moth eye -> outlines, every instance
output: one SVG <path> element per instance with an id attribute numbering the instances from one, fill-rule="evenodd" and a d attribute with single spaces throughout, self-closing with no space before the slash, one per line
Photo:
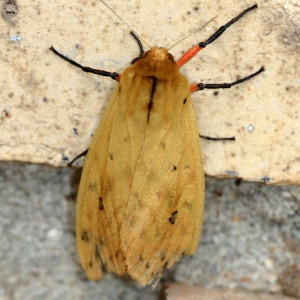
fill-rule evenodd
<path id="1" fill-rule="evenodd" d="M 174 58 L 172 54 L 168 53 L 167 54 L 168 59 L 172 62 L 174 62 Z"/>

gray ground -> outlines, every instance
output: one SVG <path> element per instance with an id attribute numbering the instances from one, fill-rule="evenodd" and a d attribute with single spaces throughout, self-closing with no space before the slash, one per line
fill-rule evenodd
<path id="1" fill-rule="evenodd" d="M 2 162 L 0 166 L 0 231 L 2 239 L 0 245 L 0 300 L 65 299 L 79 300 L 108 299 L 157 299 L 161 285 L 154 291 L 139 288 L 128 280 L 119 279 L 109 274 L 102 282 L 87 282 L 77 262 L 74 238 L 74 216 L 76 185 L 78 181 L 78 171 L 68 168 L 55 169 L 47 166 Z M 196 256 L 186 258 L 165 274 L 163 281 L 175 280 L 192 284 L 203 284 L 207 286 L 241 287 L 250 290 L 279 291 L 283 285 L 277 283 L 278 276 L 296 264 L 300 265 L 300 187 L 271 187 L 259 184 L 207 178 L 207 190 L 204 227 L 200 246 Z"/>

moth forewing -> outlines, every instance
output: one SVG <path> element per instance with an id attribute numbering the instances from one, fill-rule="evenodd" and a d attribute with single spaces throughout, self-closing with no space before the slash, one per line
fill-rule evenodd
<path id="1" fill-rule="evenodd" d="M 165 49 L 153 48 L 132 66 L 125 69 L 109 103 L 105 113 L 93 138 L 83 170 L 77 203 L 77 244 L 81 262 L 91 280 L 101 276 L 95 270 L 101 265 L 103 269 L 122 275 L 128 274 L 142 285 L 149 284 L 162 273 L 163 269 L 171 266 L 184 255 L 194 253 L 198 241 L 203 207 L 204 183 L 197 126 L 189 93 L 189 84 L 185 77 L 179 72 L 175 62 L 170 57 Z"/>

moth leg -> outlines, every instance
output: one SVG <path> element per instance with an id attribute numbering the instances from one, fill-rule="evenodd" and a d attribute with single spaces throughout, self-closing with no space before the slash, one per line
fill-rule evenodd
<path id="1" fill-rule="evenodd" d="M 264 67 L 261 67 L 258 71 L 245 77 L 238 80 L 230 83 L 210 84 L 198 83 L 200 84 L 191 84 L 190 88 L 190 92 L 194 92 L 200 90 L 207 89 L 230 88 L 235 85 L 250 79 L 251 78 L 257 75 L 263 71 L 264 71 Z M 199 137 L 207 140 L 218 141 L 224 141 L 228 140 L 231 141 L 235 141 L 235 137 L 216 138 L 207 136 L 199 135 Z"/>
<path id="2" fill-rule="evenodd" d="M 71 167 L 75 161 L 81 157 L 86 155 L 88 151 L 88 149 L 87 149 L 80 154 L 75 157 L 72 161 L 67 164 L 70 168 Z"/>
<path id="3" fill-rule="evenodd" d="M 73 65 L 83 70 L 84 72 L 91 73 L 98 75 L 110 77 L 115 80 L 118 81 L 120 80 L 120 76 L 118 73 L 114 72 L 110 72 L 102 70 L 99 70 L 84 66 L 67 57 L 60 53 L 52 46 L 49 49 L 54 53 L 63 59 L 67 61 Z"/>
<path id="4" fill-rule="evenodd" d="M 217 141 L 235 141 L 235 137 L 211 137 L 203 135 L 199 135 L 199 137 L 206 140 Z"/>
<path id="5" fill-rule="evenodd" d="M 256 4 L 241 12 L 241 13 L 224 25 L 222 26 L 204 42 L 201 42 L 188 50 L 188 51 L 183 54 L 181 58 L 177 61 L 177 63 L 178 69 L 188 61 L 202 49 L 204 48 L 215 40 L 229 27 L 236 22 L 247 13 L 252 10 L 256 8 L 257 8 L 257 4 Z"/>
<path id="6" fill-rule="evenodd" d="M 191 84 L 190 88 L 190 92 L 194 92 L 199 90 L 210 89 L 218 89 L 223 88 L 221 89 L 230 88 L 233 86 L 248 80 L 257 75 L 265 70 L 264 67 L 261 67 L 258 71 L 245 77 L 230 83 L 225 83 L 207 84 L 201 83 L 195 84 Z"/>

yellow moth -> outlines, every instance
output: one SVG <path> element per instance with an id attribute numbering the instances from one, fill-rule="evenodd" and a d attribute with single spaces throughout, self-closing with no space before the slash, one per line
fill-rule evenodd
<path id="1" fill-rule="evenodd" d="M 111 77 L 119 82 L 110 99 L 106 110 L 94 135 L 85 161 L 78 193 L 76 215 L 76 228 L 77 248 L 81 264 L 89 279 L 94 280 L 102 279 L 104 271 L 129 276 L 143 286 L 156 282 L 165 268 L 169 268 L 183 256 L 193 254 L 196 250 L 200 235 L 204 201 L 204 173 L 202 163 L 198 130 L 190 93 L 194 91 L 209 88 L 228 88 L 260 73 L 263 69 L 235 82 L 218 84 L 189 84 L 188 80 L 180 73 L 179 68 L 199 51 L 217 38 L 232 24 L 249 11 L 257 7 L 255 4 L 244 11 L 217 31 L 208 39 L 191 48 L 176 62 L 167 49 L 155 47 L 144 53 L 141 43 L 135 35 L 140 47 L 141 54 L 121 75 L 82 66 L 51 48 L 53 52 L 84 71 Z"/>

